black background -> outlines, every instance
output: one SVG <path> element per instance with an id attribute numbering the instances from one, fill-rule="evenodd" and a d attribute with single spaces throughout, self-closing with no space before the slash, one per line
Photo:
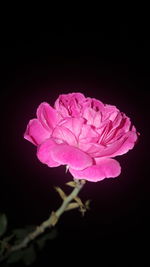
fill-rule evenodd
<path id="1" fill-rule="evenodd" d="M 88 257 L 89 253 L 96 258 L 118 258 L 120 252 L 124 254 L 122 261 L 131 255 L 135 258 L 142 254 L 144 260 L 146 255 L 147 241 L 149 242 L 149 179 L 147 171 L 149 154 L 148 143 L 149 113 L 149 101 L 148 92 L 149 88 L 150 54 L 149 49 L 150 45 L 148 28 L 145 24 L 129 23 L 120 23 L 105 25 L 100 24 L 93 25 L 85 23 L 81 25 L 67 24 L 52 27 L 48 30 L 40 28 L 14 28 L 10 25 L 7 31 L 5 30 L 2 38 L 1 61 L 2 71 L 1 88 L 2 96 L 1 100 L 2 106 L 1 120 L 2 146 L 1 154 L 2 160 L 0 195 L 0 210 L 7 214 L 10 228 L 17 227 L 22 227 L 27 224 L 39 224 L 48 217 L 51 211 L 59 206 L 61 202 L 53 188 L 55 186 L 63 187 L 68 193 L 70 189 L 63 185 L 72 179 L 69 173 L 65 174 L 65 167 L 49 168 L 38 161 L 36 154 L 36 148 L 30 143 L 23 139 L 23 134 L 30 119 L 35 117 L 36 109 L 41 102 L 45 101 L 53 105 L 59 94 L 74 92 L 82 92 L 87 96 L 97 98 L 105 103 L 115 105 L 130 118 L 140 134 L 139 141 L 132 151 L 117 158 L 122 167 L 122 174 L 117 179 L 106 179 L 97 183 L 87 183 L 80 195 L 83 200 L 91 199 L 91 210 L 82 218 L 78 211 L 72 211 L 63 215 L 57 227 L 59 233 L 57 239 L 48 245 L 46 249 L 39 257 L 40 264 L 47 261 L 56 251 L 65 249 L 64 261 L 69 250 L 76 259 L 75 255 L 80 255 L 83 259 Z M 55 258 L 57 264 L 59 259 Z"/>

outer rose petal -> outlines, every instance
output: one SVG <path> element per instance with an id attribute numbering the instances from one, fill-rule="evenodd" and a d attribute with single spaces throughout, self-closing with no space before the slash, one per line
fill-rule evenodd
<path id="1" fill-rule="evenodd" d="M 93 158 L 98 157 L 100 153 L 100 151 L 103 151 L 105 147 L 103 145 L 95 143 L 90 143 L 90 142 L 88 143 L 79 143 L 79 148 L 88 154 Z"/>
<path id="2" fill-rule="evenodd" d="M 27 128 L 24 135 L 24 138 L 36 145 L 39 145 L 40 144 L 48 138 L 49 138 L 50 134 L 42 125 L 37 119 L 34 119 L 30 120 L 27 126 Z"/>
<path id="3" fill-rule="evenodd" d="M 67 145 L 68 144 L 59 144 L 52 149 L 51 153 L 53 160 L 63 165 L 67 165 L 75 169 L 76 170 L 81 170 L 90 166 L 93 164 L 93 161 L 91 157 L 87 154 L 75 147 Z"/>
<path id="4" fill-rule="evenodd" d="M 137 135 L 136 132 L 131 131 L 127 133 L 123 136 L 123 137 L 111 144 L 99 153 L 99 157 L 106 157 L 104 156 L 112 157 L 124 154 L 128 152 L 129 150 L 133 148 L 137 139 Z"/>
<path id="5" fill-rule="evenodd" d="M 43 126 L 44 127 L 49 131 L 51 132 L 52 129 L 56 126 L 57 122 L 57 114 L 55 109 L 51 107 L 48 103 L 44 102 L 40 104 L 37 110 L 37 117 Z"/>
<path id="6" fill-rule="evenodd" d="M 100 160 L 99 159 L 99 163 L 95 165 L 90 166 L 83 170 L 76 170 L 72 168 L 69 168 L 70 173 L 72 174 L 74 178 L 79 179 L 84 179 L 90 181 L 95 182 L 105 179 L 103 178 L 107 178 L 116 177 L 120 175 L 121 169 L 120 164 L 116 160 L 109 158 L 104 158 Z"/>
<path id="7" fill-rule="evenodd" d="M 47 164 L 50 167 L 55 167 L 60 166 L 60 164 L 53 160 L 51 154 L 51 152 L 57 144 L 51 139 L 46 140 L 43 144 L 42 144 L 38 147 L 37 154 L 38 159 L 43 163 Z"/>
<path id="8" fill-rule="evenodd" d="M 114 152 L 112 156 L 114 157 L 115 156 L 121 155 L 126 153 L 133 148 L 136 142 L 138 137 L 136 132 L 131 131 L 126 135 L 129 137 L 125 138 L 124 137 L 124 142 L 120 148 L 121 149 L 118 149 L 115 153 Z"/>

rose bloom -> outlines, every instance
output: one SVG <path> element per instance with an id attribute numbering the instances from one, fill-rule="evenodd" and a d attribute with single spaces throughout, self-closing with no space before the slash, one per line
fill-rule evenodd
<path id="1" fill-rule="evenodd" d="M 61 94 L 54 104 L 54 108 L 45 102 L 41 103 L 37 109 L 37 118 L 30 120 L 25 131 L 24 138 L 31 142 L 37 146 L 37 156 L 40 161 L 50 167 L 56 167 L 65 164 L 75 179 L 83 179 L 94 182 L 99 181 L 106 178 L 119 176 L 121 169 L 120 164 L 113 157 L 124 154 L 134 147 L 138 135 L 134 126 L 132 126 L 130 119 L 123 113 L 118 110 L 116 106 L 105 104 L 98 100 L 93 98 L 87 97 L 80 93 Z"/>

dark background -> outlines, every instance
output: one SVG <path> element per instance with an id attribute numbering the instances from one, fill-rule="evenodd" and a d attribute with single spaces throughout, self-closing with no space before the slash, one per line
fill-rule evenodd
<path id="1" fill-rule="evenodd" d="M 45 251 L 39 257 L 39 263 L 45 261 L 57 250 L 65 247 L 66 252 L 71 249 L 71 255 L 79 254 L 83 259 L 93 252 L 94 257 L 103 257 L 107 254 L 106 258 L 119 256 L 122 251 L 125 256 L 121 259 L 126 259 L 128 255 L 140 255 L 144 252 L 143 260 L 146 256 L 147 240 L 149 243 L 149 176 L 147 172 L 149 153 L 148 147 L 149 109 L 149 99 L 148 94 L 149 88 L 150 54 L 149 50 L 150 44 L 148 26 L 143 24 L 134 23 L 98 24 L 94 25 L 88 24 L 77 25 L 71 24 L 64 24 L 46 29 L 10 27 L 3 32 L 1 55 L 2 78 L 1 80 L 2 106 L 1 120 L 2 146 L 1 154 L 2 158 L 0 194 L 0 211 L 7 214 L 10 228 L 21 227 L 27 224 L 39 224 L 48 217 L 51 211 L 59 206 L 61 201 L 52 187 L 57 186 L 65 188 L 64 184 L 72 179 L 69 173 L 65 174 L 65 167 L 49 168 L 38 161 L 36 154 L 36 148 L 30 143 L 23 139 L 23 134 L 30 119 L 35 117 L 36 109 L 41 102 L 45 101 L 53 105 L 59 94 L 74 92 L 82 92 L 87 96 L 97 98 L 105 103 L 115 105 L 130 118 L 140 134 L 139 141 L 133 150 L 123 156 L 117 157 L 122 167 L 122 174 L 117 179 L 106 179 L 97 183 L 87 183 L 80 195 L 83 200 L 91 199 L 91 210 L 82 218 L 78 211 L 72 211 L 63 215 L 57 227 L 59 233 L 57 238 L 48 244 Z M 70 192 L 67 186 L 65 191 Z"/>

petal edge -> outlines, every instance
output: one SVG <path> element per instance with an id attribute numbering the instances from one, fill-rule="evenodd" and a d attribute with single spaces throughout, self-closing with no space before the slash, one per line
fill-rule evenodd
<path id="1" fill-rule="evenodd" d="M 121 167 L 118 161 L 115 160 L 110 158 L 102 158 L 104 159 L 100 159 L 98 163 L 95 165 L 90 166 L 83 170 L 74 170 L 73 168 L 69 168 L 70 173 L 72 174 L 74 178 L 79 179 L 84 179 L 92 182 L 96 182 L 102 180 L 106 178 L 111 178 L 119 176 L 121 172 Z"/>

